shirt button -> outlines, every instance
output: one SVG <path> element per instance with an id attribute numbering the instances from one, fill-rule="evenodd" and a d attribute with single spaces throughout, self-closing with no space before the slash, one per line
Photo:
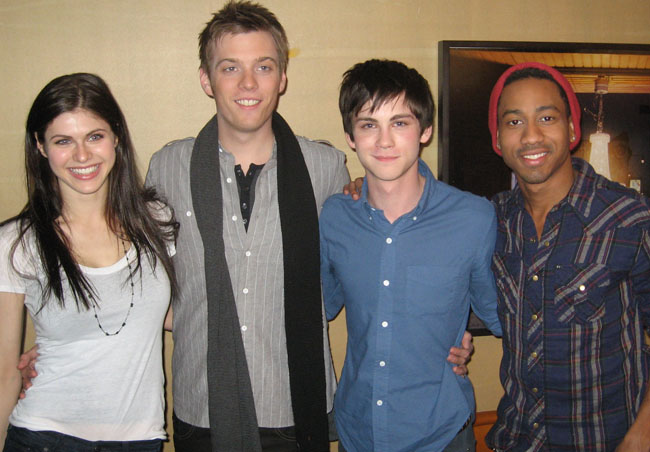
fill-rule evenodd
<path id="1" fill-rule="evenodd" d="M 532 352 L 531 355 L 532 358 L 537 358 L 538 356 L 537 352 Z"/>
<path id="2" fill-rule="evenodd" d="M 187 218 L 188 217 L 192 216 L 192 212 L 191 211 L 187 211 L 186 214 Z"/>
<path id="3" fill-rule="evenodd" d="M 550 246 L 550 242 L 549 241 L 545 241 L 544 245 L 547 247 Z"/>
<path id="4" fill-rule="evenodd" d="M 391 239 L 390 237 L 386 239 L 386 243 L 389 244 L 393 243 L 392 242 L 392 237 Z"/>
<path id="5" fill-rule="evenodd" d="M 381 400 L 377 400 L 377 406 L 381 406 L 383 405 L 383 401 Z"/>
<path id="6" fill-rule="evenodd" d="M 383 285 L 387 287 L 387 286 L 391 285 L 390 284 L 389 280 L 384 280 L 383 283 Z"/>
<path id="7" fill-rule="evenodd" d="M 535 314 L 534 313 L 531 317 L 533 321 L 536 321 L 538 318 L 539 317 Z"/>
<path id="8" fill-rule="evenodd" d="M 580 285 L 579 288 L 580 291 L 583 292 L 584 292 L 586 288 L 585 285 Z"/>
<path id="9" fill-rule="evenodd" d="M 248 294 L 249 290 L 246 288 L 244 288 L 242 292 L 245 294 Z"/>
<path id="10" fill-rule="evenodd" d="M 413 216 L 412 219 L 414 221 L 418 220 L 417 219 L 417 216 Z"/>
<path id="11" fill-rule="evenodd" d="M 241 331 L 245 332 L 246 330 L 247 332 L 247 327 L 248 326 L 245 325 L 241 326 Z"/>
<path id="12" fill-rule="evenodd" d="M 532 278 L 533 281 L 538 281 L 539 278 L 538 275 L 534 275 Z"/>
<path id="13" fill-rule="evenodd" d="M 536 387 L 532 388 L 532 392 L 535 393 L 539 392 L 538 391 L 538 389 L 539 388 Z"/>
<path id="14" fill-rule="evenodd" d="M 237 216 L 235 215 L 232 216 L 232 221 L 237 221 Z"/>
<path id="15" fill-rule="evenodd" d="M 379 363 L 380 367 L 385 367 L 386 364 L 385 361 L 380 361 Z"/>
<path id="16" fill-rule="evenodd" d="M 229 185 L 232 181 L 232 180 L 229 176 L 226 180 L 226 181 Z"/>
<path id="17" fill-rule="evenodd" d="M 246 251 L 245 253 L 246 257 L 250 257 L 251 256 L 251 252 L 250 251 Z"/>
<path id="18" fill-rule="evenodd" d="M 246 203 L 242 203 L 242 207 L 245 211 L 247 209 L 247 205 Z"/>
<path id="19" fill-rule="evenodd" d="M 539 424 L 536 422 L 534 423 L 533 424 L 533 428 L 535 429 L 539 428 Z"/>
<path id="20" fill-rule="evenodd" d="M 383 321 L 381 324 L 382 327 L 386 328 L 388 326 L 388 322 L 387 321 Z"/>

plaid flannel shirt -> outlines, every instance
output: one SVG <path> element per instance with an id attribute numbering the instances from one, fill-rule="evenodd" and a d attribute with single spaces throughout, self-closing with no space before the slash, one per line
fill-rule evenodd
<path id="1" fill-rule="evenodd" d="M 499 291 L 499 315 L 503 328 L 503 357 L 499 376 L 506 393 L 498 406 L 498 421 L 487 436 L 488 445 L 499 450 L 527 451 L 558 450 L 610 451 L 616 448 L 635 419 L 647 387 L 650 367 L 650 348 L 646 345 L 643 329 L 650 329 L 650 213 L 644 197 L 595 173 L 592 167 L 582 160 L 572 159 L 576 177 L 568 196 L 550 211 L 539 240 L 532 218 L 525 209 L 520 188 L 497 195 L 494 201 L 497 210 L 498 228 L 493 268 Z"/>

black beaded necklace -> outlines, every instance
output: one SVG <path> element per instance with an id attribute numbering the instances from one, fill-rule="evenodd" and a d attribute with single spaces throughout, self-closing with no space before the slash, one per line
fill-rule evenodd
<path id="1" fill-rule="evenodd" d="M 107 336 L 114 336 L 119 334 L 122 330 L 126 324 L 130 314 L 131 310 L 134 305 L 134 288 L 133 273 L 131 265 L 129 260 L 127 251 L 124 240 L 120 239 L 122 244 L 129 271 L 129 279 L 131 290 L 131 299 L 130 304 L 125 317 L 121 325 L 117 331 L 110 333 L 104 329 L 99 319 L 96 307 L 99 305 L 91 292 L 88 292 L 88 298 L 90 299 L 92 307 L 94 312 L 94 316 L 97 322 L 99 329 Z"/>

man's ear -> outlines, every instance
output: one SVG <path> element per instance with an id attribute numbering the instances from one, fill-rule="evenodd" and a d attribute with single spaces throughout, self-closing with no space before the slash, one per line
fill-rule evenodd
<path id="1" fill-rule="evenodd" d="M 420 143 L 424 144 L 425 143 L 431 138 L 433 130 L 433 126 L 432 125 L 428 127 L 422 132 L 420 139 Z"/>
<path id="2" fill-rule="evenodd" d="M 350 147 L 351 148 L 356 151 L 355 143 L 352 137 L 347 133 L 346 132 L 345 137 L 347 142 Z"/>
<path id="3" fill-rule="evenodd" d="M 499 132 L 497 129 L 496 134 L 496 146 L 500 151 L 501 147 L 499 139 Z"/>
<path id="4" fill-rule="evenodd" d="M 280 82 L 279 92 L 280 94 L 284 94 L 287 84 L 287 80 L 286 71 L 283 71 L 281 78 L 281 84 Z"/>
<path id="5" fill-rule="evenodd" d="M 40 153 L 43 157 L 48 158 L 47 154 L 43 146 L 38 139 L 38 138 L 35 133 L 34 135 L 36 142 L 37 147 Z"/>
<path id="6" fill-rule="evenodd" d="M 569 125 L 570 139 L 570 143 L 574 143 L 576 140 L 576 136 L 574 123 L 573 122 L 571 116 L 568 117 Z"/>
<path id="7" fill-rule="evenodd" d="M 209 76 L 205 69 L 202 66 L 199 70 L 200 79 L 200 83 L 203 90 L 210 98 L 214 98 L 213 90 L 212 89 Z"/>

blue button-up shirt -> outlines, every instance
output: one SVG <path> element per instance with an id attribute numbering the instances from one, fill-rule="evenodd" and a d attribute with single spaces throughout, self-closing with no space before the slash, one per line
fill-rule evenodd
<path id="1" fill-rule="evenodd" d="M 348 335 L 346 358 L 335 400 L 336 424 L 342 443 L 349 452 L 386 451 L 440 451 L 453 439 L 474 410 L 474 395 L 470 381 L 454 374 L 451 365 L 446 360 L 451 346 L 459 344 L 466 326 L 470 306 L 495 334 L 500 335 L 501 330 L 496 311 L 496 289 L 490 266 L 496 231 L 495 211 L 488 201 L 436 181 L 427 166 L 420 159 L 419 171 L 427 180 L 417 207 L 390 224 L 380 210 L 373 209 L 368 202 L 366 184 L 359 202 L 343 195 L 334 195 L 325 203 L 320 217 L 323 294 L 328 318 L 332 320 L 345 305 Z"/>
<path id="2" fill-rule="evenodd" d="M 499 405 L 497 422 L 487 438 L 488 445 L 504 450 L 519 451 L 561 450 L 614 451 L 635 418 L 647 387 L 650 368 L 650 350 L 644 342 L 643 327 L 650 328 L 650 211 L 639 194 L 601 177 L 583 160 L 573 159 L 576 178 L 568 195 L 549 212 L 539 241 L 533 220 L 525 209 L 520 188 L 498 195 L 495 199 L 498 215 L 498 233 L 493 265 L 499 291 L 499 313 L 504 330 L 501 380 L 506 393 Z"/>

